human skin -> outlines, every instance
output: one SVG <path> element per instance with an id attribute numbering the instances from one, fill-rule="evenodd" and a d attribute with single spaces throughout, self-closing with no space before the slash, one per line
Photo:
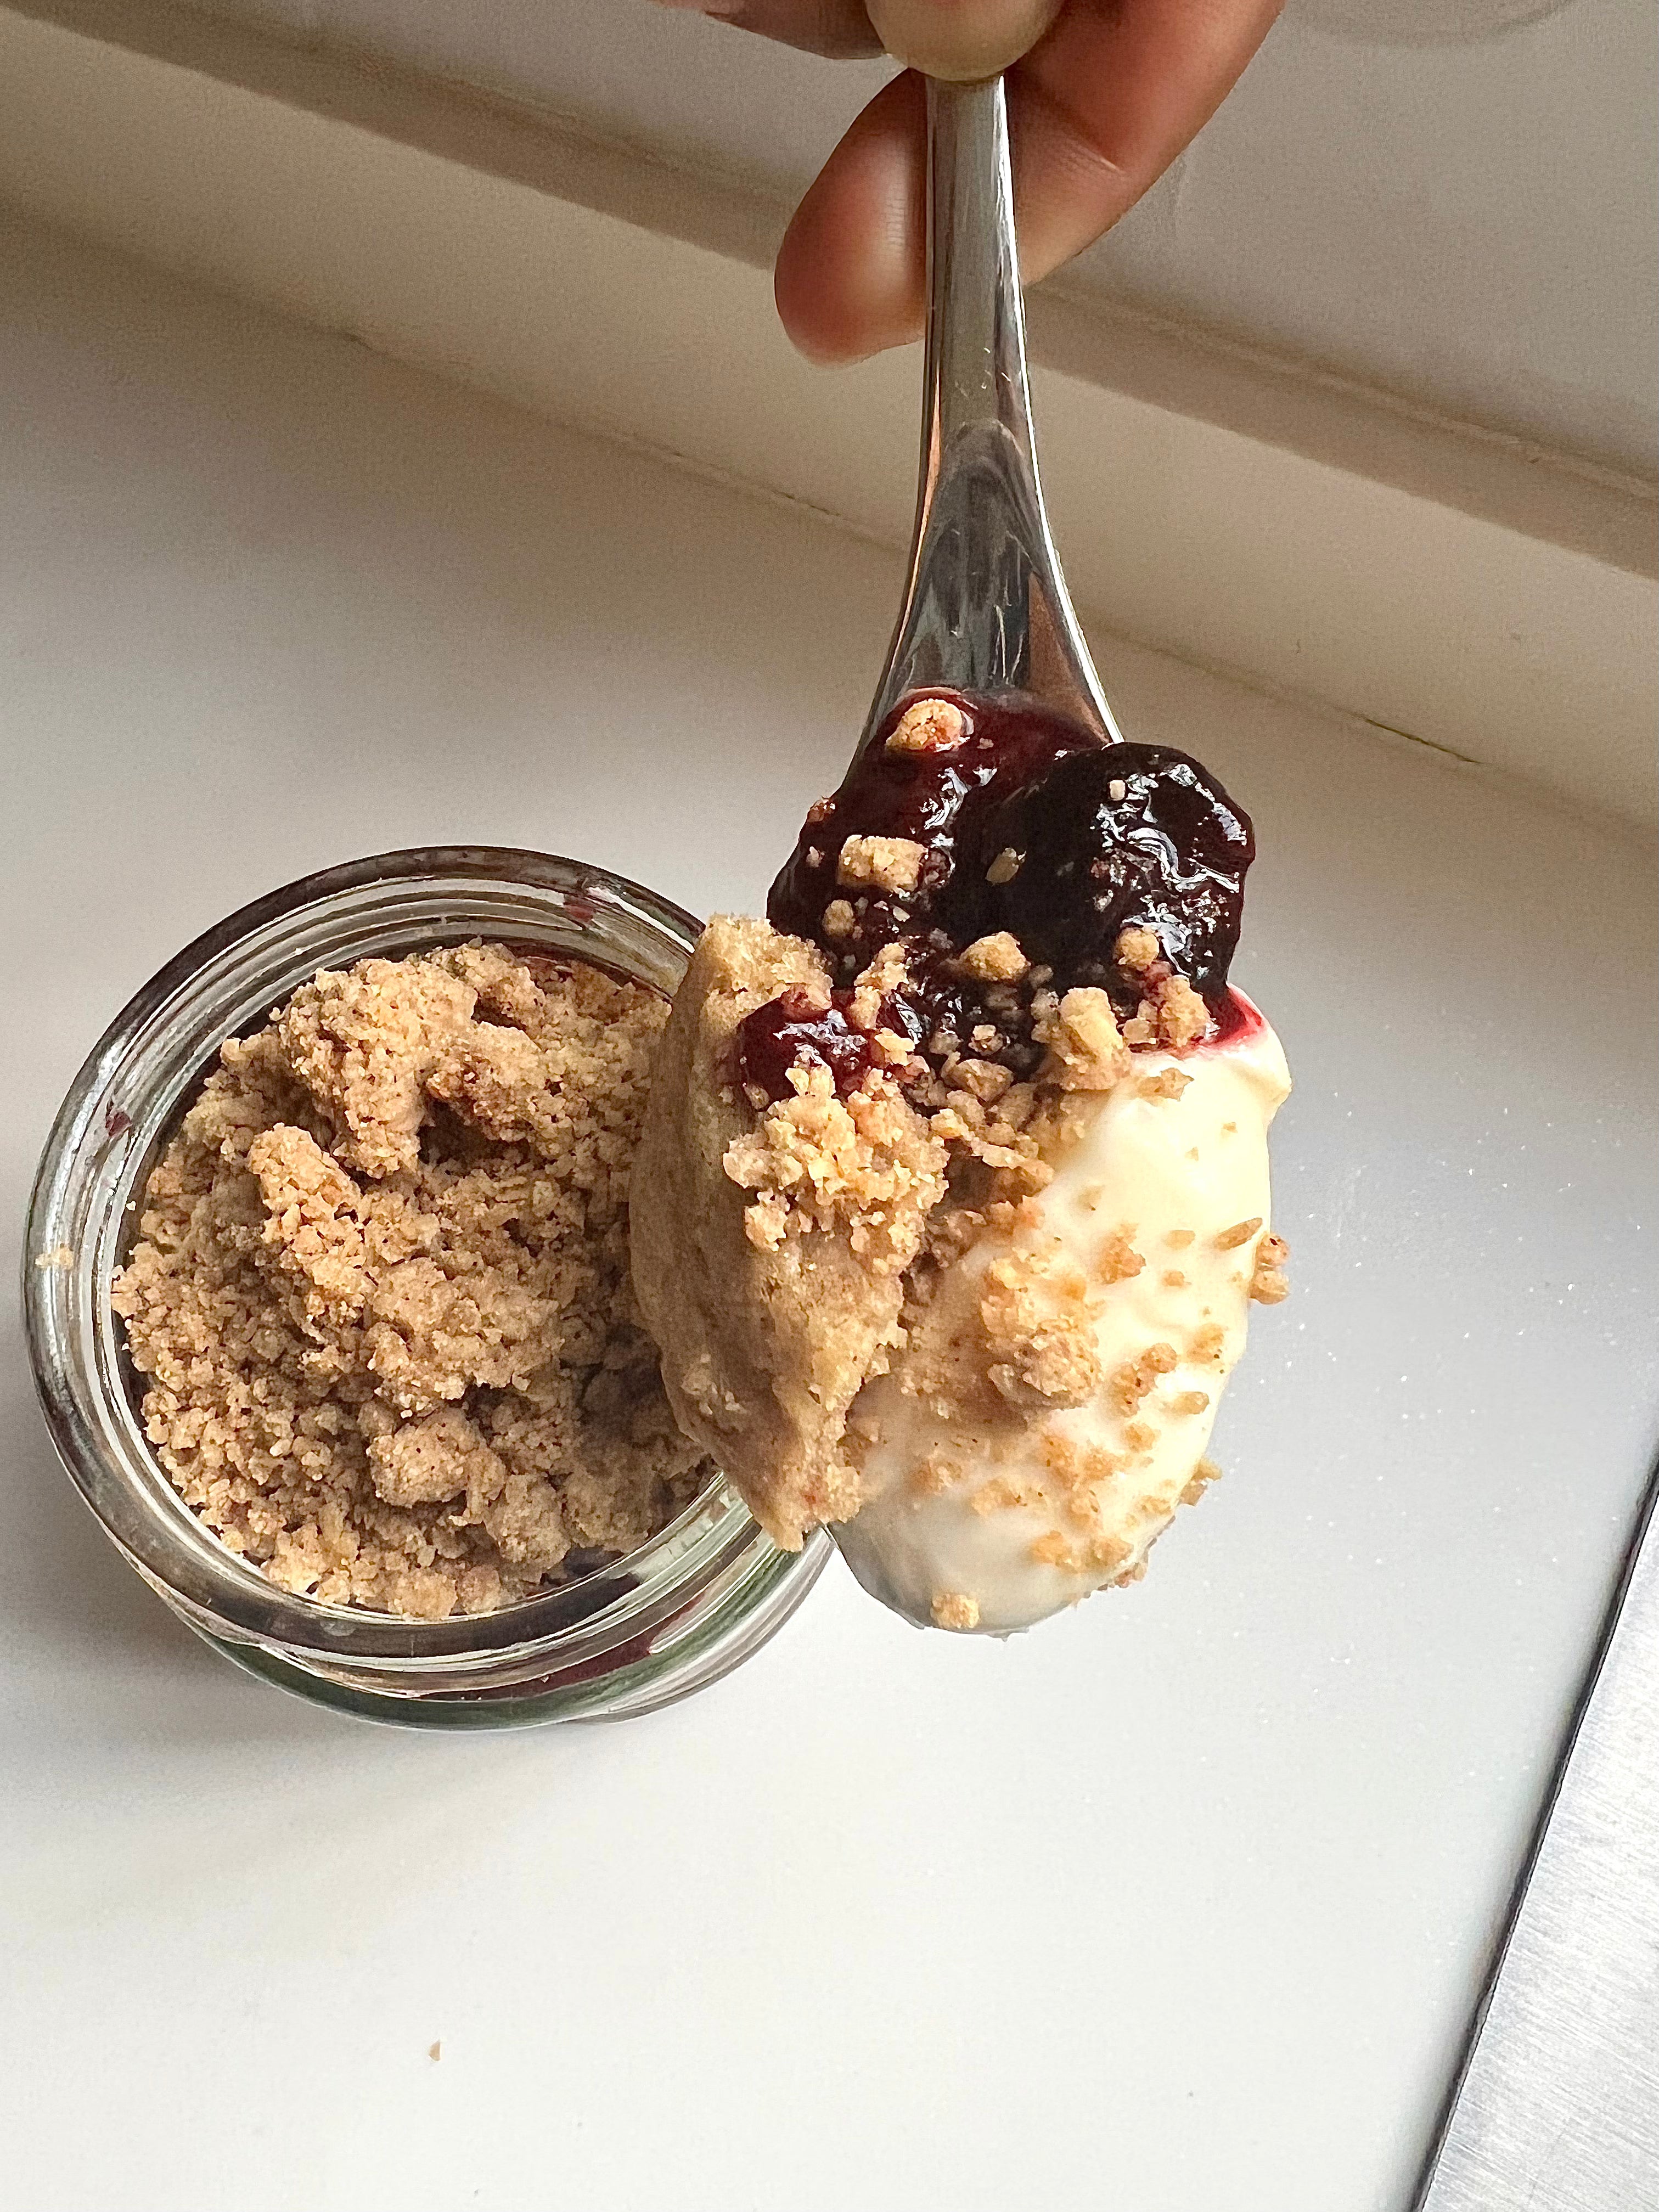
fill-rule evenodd
<path id="1" fill-rule="evenodd" d="M 923 320 L 925 100 L 920 72 L 969 80 L 1006 70 L 1022 267 L 1028 283 L 1039 280 L 1080 252 L 1115 222 L 1174 161 L 1231 89 L 1277 15 L 1279 0 L 666 0 L 830 58 L 889 53 L 908 65 L 866 106 L 836 147 L 795 212 L 777 257 L 774 290 L 783 325 L 800 351 L 820 362 L 852 362 L 915 337 Z"/>

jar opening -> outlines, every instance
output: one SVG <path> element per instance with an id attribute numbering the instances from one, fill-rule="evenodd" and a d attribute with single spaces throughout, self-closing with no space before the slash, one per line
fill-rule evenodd
<path id="1" fill-rule="evenodd" d="M 687 1607 L 773 1550 L 732 1488 L 717 1478 L 644 1545 L 557 1586 L 489 1612 L 425 1621 L 287 1594 L 219 1541 L 174 1489 L 143 1434 L 142 1387 L 110 1302 L 111 1280 L 136 1239 L 139 1199 L 151 1167 L 229 1037 L 246 1036 L 318 969 L 483 939 L 574 959 L 672 994 L 700 930 L 696 919 L 636 884 L 575 860 L 505 848 L 458 847 L 381 854 L 299 880 L 253 902 L 203 934 L 159 972 L 117 1017 L 77 1074 L 50 1135 L 35 1185 L 25 1250 L 25 1313 L 40 1395 L 60 1458 L 113 1540 L 152 1586 L 215 1641 L 258 1647 L 295 1663 L 365 1668 L 383 1680 L 439 1666 L 452 1678 L 485 1674 L 510 1652 L 515 1674 L 554 1673 L 554 1662 L 604 1671 L 654 1644 Z M 777 1567 L 814 1578 L 828 1542 L 811 1555 L 775 1555 Z"/>

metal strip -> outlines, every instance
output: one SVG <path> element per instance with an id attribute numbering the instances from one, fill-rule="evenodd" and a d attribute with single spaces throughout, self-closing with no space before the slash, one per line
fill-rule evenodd
<path id="1" fill-rule="evenodd" d="M 1659 2212 L 1659 1534 L 1651 1534 L 1659 1472 L 1645 1495 L 1602 1636 L 1516 1892 L 1515 1904 L 1415 2205 L 1422 2212 Z"/>

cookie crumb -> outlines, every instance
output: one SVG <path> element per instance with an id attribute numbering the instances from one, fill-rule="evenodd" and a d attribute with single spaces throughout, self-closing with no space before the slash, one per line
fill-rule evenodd
<path id="1" fill-rule="evenodd" d="M 1036 1024 L 1036 1035 L 1049 1048 L 1044 1074 L 1066 1090 L 1102 1091 L 1111 1089 L 1127 1069 L 1128 1057 L 1108 994 L 1102 988 L 1085 987 L 1071 989 L 1061 997 L 1053 1017 Z"/>
<path id="2" fill-rule="evenodd" d="M 1290 1285 L 1285 1268 L 1290 1250 L 1285 1238 L 1271 1232 L 1262 1237 L 1257 1248 L 1252 1277 L 1249 1287 L 1249 1298 L 1258 1303 L 1272 1304 L 1282 1302 L 1289 1295 Z"/>
<path id="3" fill-rule="evenodd" d="M 969 944 L 959 957 L 963 971 L 976 980 L 986 981 L 1013 981 L 1025 975 L 1029 964 L 1017 939 L 1008 932 L 997 932 L 979 939 Z"/>
<path id="4" fill-rule="evenodd" d="M 886 751 L 902 754 L 927 754 L 952 750 L 960 746 L 967 733 L 967 718 L 955 702 L 941 698 L 926 698 L 915 701 L 906 708 L 885 741 Z"/>
<path id="5" fill-rule="evenodd" d="M 1119 964 L 1130 974 L 1140 974 L 1151 969 L 1163 957 L 1158 935 L 1145 927 L 1133 926 L 1121 931 L 1115 942 L 1115 953 Z"/>
<path id="6" fill-rule="evenodd" d="M 1258 1216 L 1240 1221 L 1218 1232 L 1212 1240 L 1217 1249 L 1224 1251 L 1237 1249 L 1254 1237 L 1263 1226 L 1262 1217 Z"/>
<path id="7" fill-rule="evenodd" d="M 1148 1099 L 1177 1101 L 1194 1079 L 1189 1074 L 1177 1067 L 1168 1067 L 1154 1074 L 1140 1078 L 1137 1086 L 1139 1095 Z"/>
<path id="8" fill-rule="evenodd" d="M 1191 1477 L 1181 1492 L 1181 1502 L 1188 1504 L 1196 1504 L 1209 1486 L 1221 1477 L 1222 1470 L 1216 1463 L 1202 1457 L 1198 1462 Z"/>
<path id="9" fill-rule="evenodd" d="M 939 1592 L 932 1599 L 931 1611 L 934 1625 L 943 1629 L 962 1632 L 970 1631 L 977 1627 L 980 1619 L 980 1606 L 975 1599 L 965 1594 L 954 1592 Z"/>
<path id="10" fill-rule="evenodd" d="M 874 836 L 852 836 L 844 840 L 837 866 L 837 881 L 844 886 L 863 886 L 890 892 L 912 891 L 917 887 L 927 849 L 914 840 Z"/>
<path id="11" fill-rule="evenodd" d="M 1097 1260 L 1097 1271 L 1101 1282 L 1107 1285 L 1133 1279 L 1141 1273 L 1146 1265 L 1145 1257 L 1133 1246 L 1133 1229 L 1122 1226 L 1109 1234 L 1103 1241 Z"/>

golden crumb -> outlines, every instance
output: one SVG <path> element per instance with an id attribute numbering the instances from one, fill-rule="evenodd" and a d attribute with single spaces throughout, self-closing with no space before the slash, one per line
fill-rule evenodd
<path id="1" fill-rule="evenodd" d="M 991 933 L 970 943 L 960 955 L 960 963 L 965 973 L 977 980 L 989 982 L 1018 981 L 1026 974 L 1029 963 L 1016 938 L 1006 931 Z"/>
<path id="2" fill-rule="evenodd" d="M 1146 1264 L 1144 1257 L 1133 1245 L 1133 1229 L 1125 1226 L 1113 1231 L 1103 1241 L 1097 1253 L 1096 1268 L 1097 1279 L 1105 1285 L 1133 1279 L 1142 1272 Z"/>
<path id="3" fill-rule="evenodd" d="M 1121 931 L 1115 942 L 1115 953 L 1119 964 L 1130 974 L 1139 974 L 1151 969 L 1162 957 L 1158 939 L 1153 932 L 1143 927 L 1133 926 Z"/>
<path id="4" fill-rule="evenodd" d="M 1192 1342 L 1190 1357 L 1198 1364 L 1220 1364 L 1224 1352 L 1225 1332 L 1220 1323 L 1208 1322 L 1201 1326 L 1194 1334 Z"/>
<path id="5" fill-rule="evenodd" d="M 1184 977 L 1170 975 L 1158 987 L 1155 1022 L 1158 1038 L 1168 1048 L 1182 1049 L 1201 1040 L 1209 1027 L 1209 1011 L 1201 997 Z"/>
<path id="6" fill-rule="evenodd" d="M 857 975 L 847 1012 L 853 1025 L 867 1032 L 873 1031 L 881 1019 L 884 1003 L 889 997 L 902 992 L 908 981 L 907 957 L 903 945 L 894 941 L 883 945 L 868 965 Z"/>
<path id="7" fill-rule="evenodd" d="M 1164 1242 L 1172 1249 L 1179 1249 L 1189 1247 L 1195 1240 L 1196 1232 L 1190 1229 L 1179 1229 L 1168 1232 Z"/>
<path id="8" fill-rule="evenodd" d="M 1103 989 L 1080 987 L 1066 992 L 1052 1016 L 1036 1022 L 1034 1033 L 1049 1048 L 1044 1078 L 1067 1090 L 1097 1091 L 1111 1089 L 1127 1070 L 1128 1057 L 1109 997 Z"/>
<path id="9" fill-rule="evenodd" d="M 1035 1563 L 1052 1565 L 1066 1571 L 1077 1571 L 1079 1564 L 1066 1537 L 1059 1530 L 1049 1530 L 1032 1541 L 1029 1548 L 1029 1555 Z"/>
<path id="10" fill-rule="evenodd" d="M 1289 1256 L 1289 1246 L 1284 1238 L 1272 1232 L 1263 1237 L 1257 1249 L 1248 1294 L 1253 1301 L 1270 1304 L 1281 1302 L 1289 1295 L 1290 1285 L 1284 1266 Z"/>
<path id="11" fill-rule="evenodd" d="M 906 892 L 916 889 L 927 849 L 913 840 L 873 836 L 851 836 L 843 843 L 839 858 L 836 879 L 843 885 L 866 887 L 891 892 Z"/>
<path id="12" fill-rule="evenodd" d="M 963 1471 L 960 1462 L 944 1450 L 936 1449 L 927 1455 L 912 1471 L 909 1479 L 910 1487 L 921 1495 L 942 1495 L 960 1480 Z"/>
<path id="13" fill-rule="evenodd" d="M 677 1430 L 627 1282 L 627 1186 L 653 1054 L 668 1011 L 659 994 L 585 968 L 475 944 L 319 975 L 252 1037 L 232 1040 L 149 1178 L 137 1243 L 111 1293 L 144 1388 L 145 1430 L 168 1477 L 210 1528 L 285 1590 L 427 1619 L 491 1610 L 558 1579 L 571 1552 L 633 1550 L 690 1502 L 713 1469 Z"/>
<path id="14" fill-rule="evenodd" d="M 1181 1502 L 1188 1504 L 1196 1504 L 1209 1486 L 1221 1477 L 1222 1469 L 1208 1459 L 1200 1459 L 1191 1477 L 1181 1492 Z"/>
<path id="15" fill-rule="evenodd" d="M 985 1271 L 980 1300 L 980 1316 L 989 1352 L 988 1378 L 1005 1400 L 1016 1406 L 1074 1406 L 1085 1403 L 1100 1385 L 1101 1370 L 1096 1340 L 1097 1310 L 1087 1297 L 1087 1283 L 1078 1269 L 1046 1264 L 1037 1257 L 1019 1253 L 994 1261 Z"/>
<path id="16" fill-rule="evenodd" d="M 904 711 L 886 740 L 885 750 L 902 754 L 927 754 L 951 750 L 960 746 L 967 733 L 967 719 L 955 702 L 941 698 L 926 698 L 913 702 Z"/>
<path id="17" fill-rule="evenodd" d="M 1127 1419 L 1134 1413 L 1162 1376 L 1171 1373 L 1179 1363 L 1174 1346 L 1164 1340 L 1150 1345 L 1137 1358 L 1121 1366 L 1111 1376 L 1109 1386 L 1109 1401 L 1114 1410 Z"/>
<path id="18" fill-rule="evenodd" d="M 1139 1095 L 1148 1099 L 1174 1101 L 1178 1100 L 1193 1080 L 1191 1075 L 1176 1067 L 1168 1067 L 1155 1074 L 1140 1078 L 1137 1086 Z"/>
<path id="19" fill-rule="evenodd" d="M 1170 1288 L 1180 1288 L 1188 1286 L 1189 1279 L 1186 1273 L 1177 1268 L 1164 1271 L 1162 1279 L 1164 1285 Z"/>
<path id="20" fill-rule="evenodd" d="M 1023 856 L 1014 848 L 1003 848 L 994 857 L 987 869 L 987 880 L 994 885 L 1001 886 L 1013 880 L 1018 874 L 1023 863 Z"/>
<path id="21" fill-rule="evenodd" d="M 1074 1504 L 1080 1498 L 1093 1498 L 1101 1486 L 1121 1474 L 1126 1464 L 1121 1455 L 1097 1444 L 1081 1442 L 1052 1425 L 1039 1435 L 1039 1453 L 1043 1462 Z"/>
<path id="22" fill-rule="evenodd" d="M 1127 1539 L 1115 1534 L 1097 1536 L 1088 1546 L 1087 1553 L 1090 1567 L 1114 1575 L 1130 1557 L 1132 1547 Z"/>
<path id="23" fill-rule="evenodd" d="M 943 1629 L 962 1632 L 970 1631 L 977 1627 L 980 1619 L 980 1607 L 976 1599 L 964 1594 L 954 1592 L 938 1592 L 933 1598 L 931 1610 L 934 1625 Z"/>
<path id="24" fill-rule="evenodd" d="M 914 1255 L 914 1229 L 944 1194 L 945 1145 L 905 1102 L 890 1078 L 878 1072 L 862 1090 L 840 1099 L 830 1069 L 817 1066 L 800 1071 L 803 1085 L 793 1097 L 769 1103 L 752 1130 L 731 1140 L 722 1159 L 726 1177 L 753 1194 L 744 1226 L 757 1249 L 777 1250 L 784 1240 L 841 1222 L 850 1231 L 855 1249 L 875 1273 L 898 1273 Z"/>
<path id="25" fill-rule="evenodd" d="M 1210 1400 L 1208 1394 L 1200 1390 L 1190 1390 L 1174 1394 L 1167 1400 L 1168 1409 L 1171 1414 L 1180 1416 L 1194 1416 L 1202 1413 L 1209 1407 Z"/>
<path id="26" fill-rule="evenodd" d="M 994 1106 L 1006 1098 L 1013 1085 L 1012 1072 L 1001 1063 L 966 1058 L 956 1060 L 950 1072 L 951 1084 L 965 1091 L 982 1105 Z"/>
<path id="27" fill-rule="evenodd" d="M 823 913 L 822 926 L 824 934 L 833 940 L 845 939 L 853 934 L 856 926 L 856 917 L 853 905 L 844 898 L 834 898 L 828 902 Z"/>
<path id="28" fill-rule="evenodd" d="M 1238 1222 L 1218 1233 L 1213 1239 L 1216 1249 L 1222 1250 L 1232 1250 L 1250 1240 L 1262 1228 L 1262 1217 L 1257 1216 Z"/>

